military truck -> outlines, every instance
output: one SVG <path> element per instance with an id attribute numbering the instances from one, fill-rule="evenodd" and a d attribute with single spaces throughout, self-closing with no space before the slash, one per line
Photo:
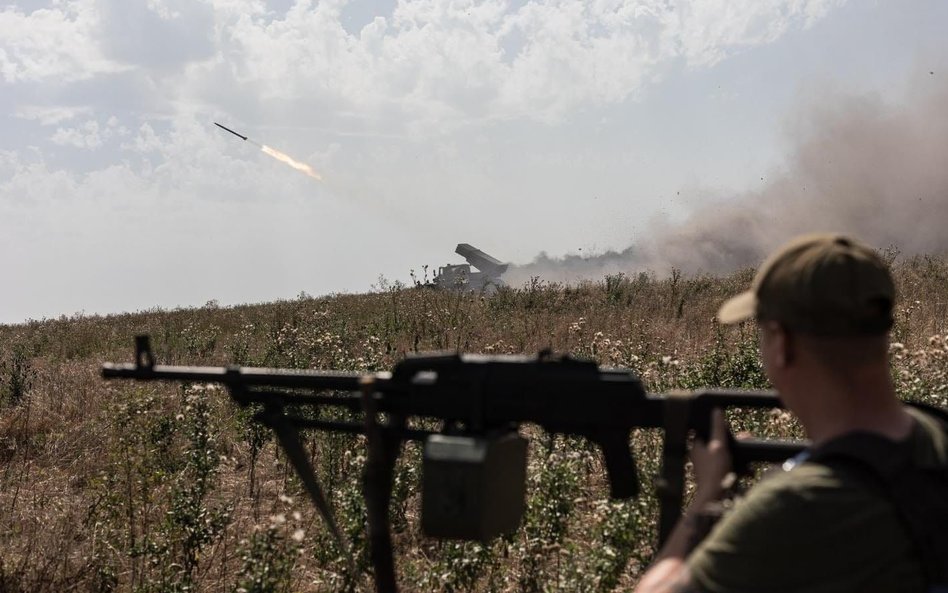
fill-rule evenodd
<path id="1" fill-rule="evenodd" d="M 484 291 L 491 292 L 497 288 L 505 285 L 500 277 L 507 269 L 509 264 L 502 262 L 467 243 L 462 243 L 457 245 L 455 252 L 467 260 L 467 264 L 446 265 L 440 267 L 434 279 L 434 285 L 439 288 L 448 288 L 461 289 L 478 292 Z"/>

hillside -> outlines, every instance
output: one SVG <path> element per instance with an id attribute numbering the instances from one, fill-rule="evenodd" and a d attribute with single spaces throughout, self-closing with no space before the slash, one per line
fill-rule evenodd
<path id="1" fill-rule="evenodd" d="M 338 591 L 348 570 L 267 431 L 256 426 L 215 387 L 102 382 L 97 370 L 103 361 L 131 362 L 135 334 L 150 333 L 158 362 L 169 364 L 231 364 L 374 371 L 387 369 L 410 352 L 444 349 L 491 353 L 529 353 L 547 347 L 637 371 L 651 391 L 703 386 L 765 387 L 752 327 L 723 328 L 711 320 L 720 301 L 748 286 L 751 270 L 722 277 L 609 277 L 598 283 L 569 288 L 536 281 L 521 289 L 505 289 L 489 297 L 396 286 L 373 294 L 307 298 L 270 304 L 44 320 L 0 328 L 0 591 Z M 609 502 L 598 454 L 581 440 L 545 437 L 530 428 L 531 440 L 527 514 L 519 532 L 486 545 L 445 542 L 422 538 L 418 526 L 418 446 L 407 446 L 397 468 L 393 512 L 398 570 L 405 590 L 607 591 L 633 582 L 652 554 L 656 503 L 648 494 L 633 502 Z M 922 257 L 894 263 L 900 297 L 891 353 L 901 395 L 948 406 L 948 257 Z M 367 569 L 359 477 L 364 448 L 362 437 L 310 434 L 308 445 L 346 534 L 360 547 L 357 569 Z M 768 436 L 798 436 L 798 430 L 784 414 L 755 414 L 733 419 L 738 425 Z M 633 439 L 642 473 L 654 475 L 658 463 L 656 434 L 643 432 Z M 372 588 L 365 574 L 356 577 L 361 591 Z"/>

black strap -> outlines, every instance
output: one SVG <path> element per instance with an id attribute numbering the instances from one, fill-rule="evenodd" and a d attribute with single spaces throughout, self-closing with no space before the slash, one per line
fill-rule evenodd
<path id="1" fill-rule="evenodd" d="M 814 450 L 807 460 L 829 466 L 856 471 L 881 491 L 892 504 L 909 537 L 922 566 L 931 590 L 938 591 L 948 586 L 948 465 L 920 465 L 914 462 L 910 441 L 896 442 L 876 434 L 861 432 L 840 437 Z M 941 421 L 942 428 L 948 435 L 948 425 Z"/>
<path id="2" fill-rule="evenodd" d="M 920 411 L 926 415 L 934 418 L 940 421 L 944 430 L 948 432 L 948 409 L 935 406 L 935 405 L 922 402 L 910 401 L 907 405 Z"/>

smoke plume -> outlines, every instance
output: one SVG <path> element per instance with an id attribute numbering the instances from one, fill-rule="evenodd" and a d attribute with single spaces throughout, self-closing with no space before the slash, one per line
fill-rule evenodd
<path id="1" fill-rule="evenodd" d="M 895 247 L 905 255 L 948 252 L 948 84 L 935 73 L 926 72 L 909 85 L 905 100 L 895 107 L 877 98 L 841 97 L 807 108 L 792 131 L 794 148 L 783 171 L 763 189 L 697 208 L 682 225 L 663 225 L 625 250 L 591 257 L 571 256 L 551 258 L 543 254 L 530 264 L 513 267 L 503 278 L 518 286 L 533 276 L 552 281 L 597 280 L 607 274 L 630 273 L 648 270 L 663 274 L 676 267 L 687 273 L 719 273 L 759 264 L 769 251 L 799 232 L 840 231 L 853 234 L 877 248 Z"/>

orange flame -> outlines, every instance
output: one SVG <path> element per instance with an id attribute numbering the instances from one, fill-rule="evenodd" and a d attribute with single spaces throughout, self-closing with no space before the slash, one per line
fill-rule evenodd
<path id="1" fill-rule="evenodd" d="M 321 175 L 317 173 L 307 164 L 299 162 L 282 152 L 266 145 L 261 145 L 261 150 L 265 153 L 274 158 L 285 163 L 294 168 L 317 180 L 322 180 Z"/>

